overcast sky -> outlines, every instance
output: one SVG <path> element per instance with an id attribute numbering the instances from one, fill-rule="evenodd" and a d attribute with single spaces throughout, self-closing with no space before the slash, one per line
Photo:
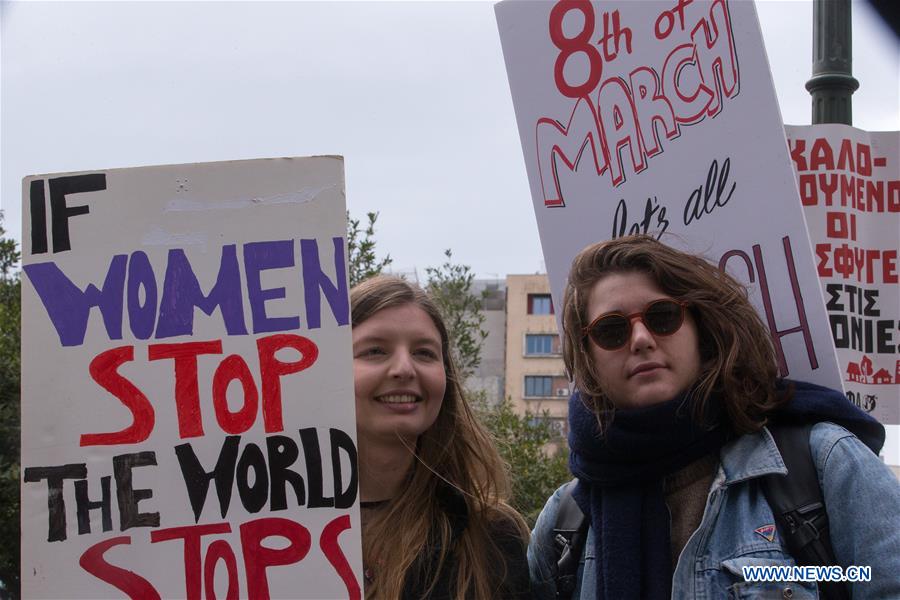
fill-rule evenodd
<path id="1" fill-rule="evenodd" d="M 354 217 L 378 210 L 378 250 L 392 254 L 395 269 L 406 270 L 440 264 L 446 247 L 484 278 L 541 271 L 543 262 L 493 9 L 490 2 L 239 3 L 207 2 L 1 3 L 2 90 L 0 94 L 2 183 L 0 201 L 6 230 L 20 240 L 21 179 L 28 174 L 267 157 L 342 154 L 345 158 L 347 200 Z M 854 74 L 862 84 L 853 98 L 855 127 L 872 130 L 900 130 L 900 52 L 897 42 L 866 3 L 853 2 Z M 810 123 L 810 102 L 804 84 L 811 74 L 812 1 L 758 2 L 759 17 L 785 123 Z"/>

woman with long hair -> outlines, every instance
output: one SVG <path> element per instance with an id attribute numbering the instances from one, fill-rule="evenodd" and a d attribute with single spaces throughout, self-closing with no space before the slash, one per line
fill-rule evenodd
<path id="1" fill-rule="evenodd" d="M 361 283 L 351 290 L 351 301 L 363 550 L 367 598 L 530 598 L 525 548 L 528 532 L 521 517 L 508 505 L 509 486 L 504 463 L 466 401 L 450 351 L 447 330 L 434 302 L 422 289 L 397 277 L 379 276 Z"/>
<path id="2" fill-rule="evenodd" d="M 632 236 L 591 245 L 575 256 L 563 298 L 564 362 L 576 388 L 569 405 L 570 467 L 577 480 L 572 493 L 561 489 L 549 499 L 536 524 L 528 551 L 532 580 L 537 598 L 559 598 L 555 525 L 562 500 L 568 492 L 590 523 L 571 595 L 581 599 L 672 598 L 818 597 L 815 581 L 746 581 L 744 567 L 795 566 L 766 497 L 764 477 L 786 474 L 785 461 L 770 432 L 790 424 L 810 425 L 808 443 L 825 506 L 836 566 L 871 566 L 871 582 L 851 584 L 853 597 L 900 598 L 900 484 L 876 455 L 884 441 L 884 427 L 848 402 L 842 393 L 815 385 L 779 379 L 770 334 L 749 301 L 745 287 L 702 257 L 673 249 L 648 236 Z M 825 532 L 809 527 L 816 536 Z"/>

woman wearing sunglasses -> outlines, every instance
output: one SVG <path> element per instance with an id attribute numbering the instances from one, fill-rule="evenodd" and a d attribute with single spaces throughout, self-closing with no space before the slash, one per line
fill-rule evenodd
<path id="1" fill-rule="evenodd" d="M 883 426 L 851 405 L 840 392 L 804 383 L 779 380 L 770 336 L 739 283 L 702 258 L 673 249 L 648 236 L 634 236 L 588 246 L 574 259 L 563 299 L 564 360 L 577 388 L 569 403 L 570 466 L 578 481 L 571 494 L 590 526 L 575 578 L 573 599 L 629 599 L 764 597 L 817 598 L 815 582 L 745 582 L 742 566 L 795 565 L 785 549 L 760 484 L 761 477 L 786 470 L 766 425 L 779 422 L 813 423 L 809 443 L 830 520 L 831 541 L 838 564 L 871 566 L 871 582 L 852 584 L 853 597 L 900 598 L 900 484 L 876 454 L 885 440 Z M 558 513 L 566 492 L 562 487 L 548 501 L 534 529 L 528 555 L 536 598 L 568 597 L 558 593 Z"/>
<path id="2" fill-rule="evenodd" d="M 363 552 L 366 599 L 457 599 L 530 598 L 528 570 L 525 555 L 527 531 L 523 520 L 506 502 L 510 490 L 505 466 L 486 432 L 475 417 L 464 396 L 450 351 L 447 331 L 436 304 L 422 289 L 396 277 L 379 276 L 362 282 L 351 290 L 352 328 Z"/>

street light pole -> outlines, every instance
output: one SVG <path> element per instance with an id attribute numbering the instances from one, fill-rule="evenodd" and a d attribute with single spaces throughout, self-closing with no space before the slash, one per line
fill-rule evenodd
<path id="1" fill-rule="evenodd" d="M 814 19 L 813 28 L 813 67 L 812 76 L 807 82 L 805 86 L 812 96 L 812 124 L 839 123 L 852 125 L 852 94 L 859 87 L 859 83 L 852 74 L 851 0 L 813 0 Z"/>

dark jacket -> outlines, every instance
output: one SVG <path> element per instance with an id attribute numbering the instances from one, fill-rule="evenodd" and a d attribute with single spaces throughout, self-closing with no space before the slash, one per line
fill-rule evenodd
<path id="1" fill-rule="evenodd" d="M 420 558 L 409 571 L 402 596 L 402 600 L 456 600 L 457 596 L 454 592 L 457 561 L 455 553 L 457 542 L 468 524 L 468 511 L 464 500 L 457 490 L 443 486 L 440 490 L 439 504 L 450 519 L 452 533 L 451 542 L 453 546 L 440 571 L 436 584 L 429 594 L 425 594 L 427 585 L 436 566 L 441 549 L 437 542 L 430 542 Z M 492 597 L 497 599 L 526 600 L 531 598 L 530 582 L 526 552 L 527 540 L 522 538 L 515 524 L 506 518 L 495 521 L 491 524 L 490 535 L 500 549 L 503 565 L 481 565 L 497 578 L 496 585 L 497 593 Z"/>

